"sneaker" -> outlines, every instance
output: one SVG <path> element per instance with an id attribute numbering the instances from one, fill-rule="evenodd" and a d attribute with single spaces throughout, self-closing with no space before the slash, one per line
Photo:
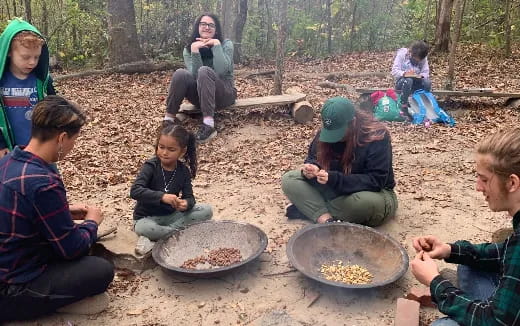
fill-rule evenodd
<path id="1" fill-rule="evenodd" d="M 135 250 L 136 254 L 143 256 L 144 256 L 151 252 L 155 244 L 155 242 L 151 240 L 144 236 L 139 236 L 139 237 L 136 244 Z"/>
<path id="2" fill-rule="evenodd" d="M 109 302 L 109 296 L 107 292 L 103 292 L 103 293 L 89 297 L 85 298 L 81 300 L 66 306 L 57 309 L 57 312 L 64 313 L 84 315 L 91 315 L 100 313 L 108 308 Z"/>
<path id="3" fill-rule="evenodd" d="M 295 205 L 291 204 L 286 207 L 286 214 L 285 214 L 288 219 L 308 219 L 302 212 L 298 210 L 298 209 Z"/>
<path id="4" fill-rule="evenodd" d="M 403 103 L 401 106 L 400 110 L 400 114 L 403 119 L 407 122 L 409 122 L 413 121 L 413 117 L 412 116 L 409 112 L 409 104 L 407 103 Z"/>
<path id="5" fill-rule="evenodd" d="M 217 134 L 217 133 L 216 129 L 208 125 L 204 124 L 202 124 L 198 131 L 196 135 L 196 139 L 198 143 L 204 143 L 208 142 L 211 138 L 214 138 Z"/>

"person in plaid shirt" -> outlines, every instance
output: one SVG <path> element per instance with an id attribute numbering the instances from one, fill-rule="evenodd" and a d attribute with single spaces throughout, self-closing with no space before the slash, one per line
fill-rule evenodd
<path id="1" fill-rule="evenodd" d="M 476 190 L 482 192 L 492 211 L 507 211 L 513 218 L 513 234 L 502 243 L 486 243 L 474 245 L 466 241 L 458 241 L 452 244 L 444 243 L 434 236 L 423 236 L 413 239 L 413 246 L 418 254 L 411 264 L 412 272 L 418 281 L 430 287 L 433 301 L 437 303 L 439 310 L 449 317 L 436 320 L 431 326 L 445 326 L 464 325 L 468 326 L 491 325 L 511 326 L 520 324 L 520 205 L 520 127 L 512 130 L 502 131 L 488 137 L 477 146 L 476 165 L 477 179 Z M 460 289 L 440 275 L 434 259 L 445 259 L 446 262 L 459 264 L 458 271 L 458 281 Z"/>
<path id="2" fill-rule="evenodd" d="M 30 319 L 55 311 L 63 306 L 66 312 L 68 307 L 79 313 L 78 304 L 70 306 L 70 304 L 99 295 L 104 294 L 114 275 L 113 266 L 102 258 L 87 256 L 91 245 L 96 241 L 98 226 L 104 218 L 98 208 L 84 205 L 76 206 L 68 204 L 64 185 L 54 163 L 61 160 L 72 150 L 86 117 L 76 106 L 59 96 L 48 96 L 34 107 L 32 118 L 32 137 L 26 148 L 17 147 L 0 160 L 0 322 L 13 320 Z M 77 224 L 72 220 L 83 220 L 82 224 Z"/>

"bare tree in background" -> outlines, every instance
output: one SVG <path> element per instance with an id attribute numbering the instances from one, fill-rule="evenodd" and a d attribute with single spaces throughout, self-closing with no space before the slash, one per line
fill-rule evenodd
<path id="1" fill-rule="evenodd" d="M 108 0 L 108 10 L 109 16 L 108 25 L 110 38 L 109 47 L 109 61 L 111 66 L 132 62 L 140 61 L 146 59 L 138 41 L 135 18 L 135 10 L 133 0 Z"/>
<path id="2" fill-rule="evenodd" d="M 437 21 L 435 35 L 435 43 L 433 51 L 438 52 L 446 52 L 449 50 L 450 40 L 450 31 L 451 19 L 453 4 L 453 0 L 439 0 L 437 11 Z"/>
<path id="3" fill-rule="evenodd" d="M 332 25 L 332 21 L 331 4 L 332 0 L 326 0 L 326 6 L 327 26 L 327 53 L 330 55 L 332 52 L 332 33 L 333 29 Z"/>
<path id="4" fill-rule="evenodd" d="M 430 24 L 429 19 L 430 15 L 431 3 L 432 0 L 427 0 L 427 8 L 425 14 L 424 24 L 423 39 L 426 40 L 428 39 L 428 31 Z"/>
<path id="5" fill-rule="evenodd" d="M 511 4 L 511 0 L 505 0 L 504 21 L 504 37 L 505 35 L 504 53 L 505 57 L 510 57 L 511 55 Z"/>
<path id="6" fill-rule="evenodd" d="M 247 19 L 248 11 L 248 0 L 239 0 L 238 7 L 238 11 L 237 16 L 234 22 L 233 26 L 234 34 L 233 32 L 234 50 L 234 63 L 240 63 L 242 54 L 241 47 L 242 40 L 244 27 L 246 23 Z"/>
<path id="7" fill-rule="evenodd" d="M 282 94 L 284 66 L 285 43 L 287 31 L 287 14 L 288 0 L 280 0 L 279 7 L 278 34 L 277 32 L 276 62 L 276 67 L 274 79 L 274 94 L 278 95 Z"/>
<path id="8" fill-rule="evenodd" d="M 226 38 L 228 38 L 232 39 L 233 25 L 232 27 L 233 21 L 232 19 L 234 11 L 234 7 L 233 0 L 224 0 L 222 1 L 221 10 L 221 20 L 223 33 Z"/>
<path id="9" fill-rule="evenodd" d="M 31 23 L 32 19 L 31 1 L 32 0 L 24 0 L 25 10 L 25 20 Z"/>
<path id="10" fill-rule="evenodd" d="M 452 42 L 449 57 L 448 67 L 448 71 L 445 84 L 445 89 L 449 90 L 453 90 L 455 85 L 454 80 L 454 72 L 456 57 L 456 51 L 458 43 L 460 36 L 460 32 L 462 24 L 462 20 L 465 2 L 465 0 L 455 0 L 454 4 L 455 10 L 455 27 L 452 33 Z"/>

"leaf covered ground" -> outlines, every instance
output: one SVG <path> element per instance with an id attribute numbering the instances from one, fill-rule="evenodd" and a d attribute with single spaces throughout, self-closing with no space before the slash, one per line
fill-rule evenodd
<path id="1" fill-rule="evenodd" d="M 417 284 L 409 272 L 399 281 L 385 288 L 361 293 L 351 293 L 323 287 L 292 271 L 285 255 L 285 245 L 289 237 L 305 223 L 287 221 L 283 214 L 287 202 L 280 189 L 280 178 L 284 171 L 298 167 L 304 159 L 308 144 L 319 127 L 319 106 L 330 96 L 345 96 L 357 101 L 357 95 L 340 89 L 320 88 L 317 73 L 336 72 L 389 71 L 394 53 L 358 53 L 308 61 L 292 59 L 287 62 L 284 89 L 294 85 L 300 87 L 317 112 L 312 122 L 304 125 L 293 123 L 286 108 L 274 107 L 252 108 L 240 110 L 226 109 L 217 114 L 218 137 L 208 144 L 199 146 L 199 176 L 193 181 L 197 201 L 213 204 L 216 219 L 239 220 L 255 224 L 264 230 L 269 238 L 268 248 L 259 261 L 246 271 L 217 280 L 175 280 L 157 268 L 138 275 L 117 274 L 111 290 L 112 302 L 109 310 L 95 317 L 56 315 L 40 320 L 45 325 L 69 322 L 80 325 L 103 324 L 148 325 L 216 325 L 259 324 L 266 313 L 275 310 L 285 310 L 299 323 L 312 325 L 373 325 L 392 325 L 396 297 L 402 297 L 410 287 Z M 503 107 L 506 99 L 474 98 L 454 98 L 444 101 L 444 107 L 458 121 L 455 128 L 439 125 L 428 128 L 400 123 L 388 123 L 392 138 L 399 207 L 398 215 L 379 229 L 390 234 L 412 254 L 409 244 L 412 237 L 424 233 L 437 233 L 446 241 L 461 239 L 487 241 L 494 230 L 511 223 L 503 214 L 489 212 L 481 195 L 474 191 L 474 170 L 472 149 L 483 136 L 499 128 L 511 128 L 518 125 L 519 111 Z M 90 121 L 83 130 L 74 150 L 60 166 L 71 201 L 87 202 L 103 207 L 107 225 L 131 229 L 133 201 L 129 197 L 129 189 L 144 160 L 152 156 L 156 133 L 164 115 L 167 90 L 172 71 L 147 74 L 95 76 L 63 81 L 58 86 L 60 93 L 82 105 Z M 517 71 L 519 52 L 515 52 L 511 59 L 502 58 L 484 45 L 463 46 L 457 59 L 457 88 L 493 88 L 497 91 L 520 92 L 520 78 Z M 237 77 L 236 81 L 239 97 L 267 96 L 273 87 L 273 80 L 265 75 L 252 78 Z M 433 84 L 437 88 L 443 82 L 447 68 L 447 57 L 433 54 L 430 58 Z M 366 77 L 337 81 L 357 87 L 393 87 L 391 78 Z M 236 67 L 244 71 L 271 70 L 274 66 L 264 63 L 258 66 Z M 425 324 L 435 316 L 435 310 L 423 310 L 422 320 Z M 321 293 L 319 299 L 308 308 L 310 293 Z M 197 121 L 186 122 L 186 126 L 196 131 Z"/>

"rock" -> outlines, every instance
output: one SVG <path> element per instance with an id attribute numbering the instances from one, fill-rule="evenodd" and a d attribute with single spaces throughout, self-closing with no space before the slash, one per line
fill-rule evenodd
<path id="1" fill-rule="evenodd" d="M 250 292 L 248 291 L 250 290 L 246 287 L 241 289 L 240 288 L 240 292 L 245 294 L 246 293 Z"/>
<path id="2" fill-rule="evenodd" d="M 419 302 L 406 299 L 402 298 L 398 298 L 397 303 L 395 319 L 394 326 L 419 326 L 419 312 L 420 306 Z"/>
<path id="3" fill-rule="evenodd" d="M 428 307 L 435 307 L 435 305 L 432 301 L 431 298 L 431 294 L 429 288 L 425 287 L 413 287 L 407 295 L 406 298 L 407 299 L 419 302 L 421 306 Z"/>
<path id="4" fill-rule="evenodd" d="M 137 256 L 135 253 L 135 247 L 138 237 L 133 231 L 122 229 L 118 229 L 117 233 L 113 236 L 106 237 L 94 244 L 91 250 L 93 255 L 102 257 L 112 262 L 117 269 L 127 269 L 139 272 L 152 268 L 157 265 L 150 254 L 143 256 Z"/>

